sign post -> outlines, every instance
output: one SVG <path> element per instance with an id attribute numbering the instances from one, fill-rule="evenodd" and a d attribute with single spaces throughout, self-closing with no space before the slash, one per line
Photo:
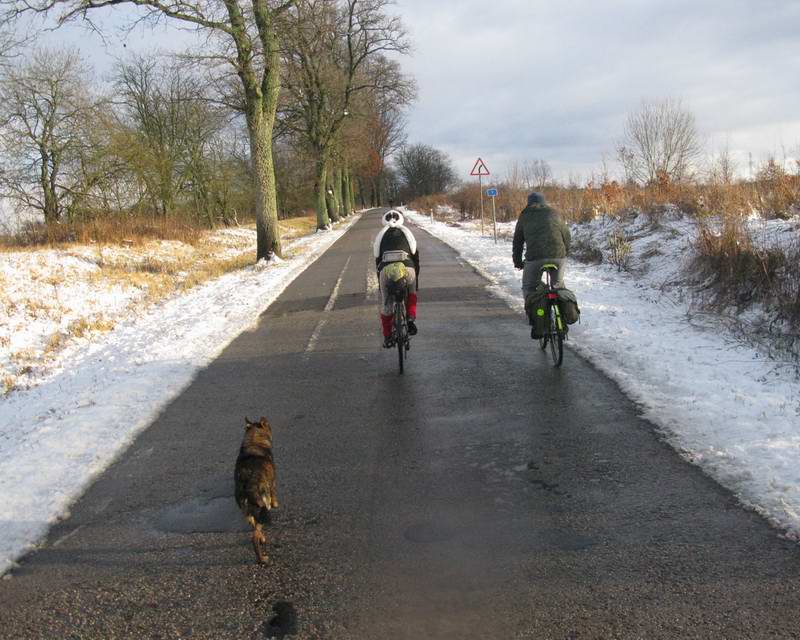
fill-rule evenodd
<path id="1" fill-rule="evenodd" d="M 483 200 L 482 177 L 491 175 L 488 168 L 482 159 L 479 156 L 470 173 L 471 176 L 477 176 L 479 180 L 480 205 L 481 209 L 481 235 L 484 236 L 484 211 Z"/>
<path id="2" fill-rule="evenodd" d="M 491 198 L 492 206 L 492 216 L 494 235 L 494 243 L 497 244 L 496 214 L 495 203 L 498 192 L 496 188 L 490 188 L 486 190 L 486 195 Z"/>

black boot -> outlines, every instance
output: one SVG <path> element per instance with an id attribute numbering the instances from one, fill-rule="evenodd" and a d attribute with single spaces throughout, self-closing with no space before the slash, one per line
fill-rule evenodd
<path id="1" fill-rule="evenodd" d="M 417 327 L 415 323 L 415 319 L 408 318 L 407 322 L 409 335 L 412 336 L 417 335 L 418 331 Z"/>

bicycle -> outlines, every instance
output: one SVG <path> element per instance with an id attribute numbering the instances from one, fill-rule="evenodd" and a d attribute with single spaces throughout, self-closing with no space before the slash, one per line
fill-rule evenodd
<path id="1" fill-rule="evenodd" d="M 545 286 L 545 306 L 544 310 L 546 322 L 545 334 L 539 340 L 540 350 L 545 351 L 549 344 L 552 359 L 555 367 L 560 367 L 563 361 L 563 343 L 567 335 L 567 327 L 562 318 L 561 311 L 558 303 L 559 297 L 557 288 L 553 284 L 553 273 L 558 273 L 558 266 L 554 264 L 546 264 L 542 266 Z"/>
<path id="2" fill-rule="evenodd" d="M 406 310 L 407 286 L 401 286 L 396 288 L 393 292 L 393 320 L 391 338 L 398 351 L 399 373 L 404 374 L 404 362 L 410 350 L 410 342 L 411 338 L 408 331 L 408 326 Z"/>

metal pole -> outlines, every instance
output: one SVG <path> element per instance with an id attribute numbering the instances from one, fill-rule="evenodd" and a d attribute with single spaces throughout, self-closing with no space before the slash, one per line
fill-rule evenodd
<path id="1" fill-rule="evenodd" d="M 494 232 L 494 243 L 497 244 L 497 237 L 496 218 L 495 203 L 496 197 L 493 196 L 491 199 L 492 203 L 492 213 Z"/>
<path id="2" fill-rule="evenodd" d="M 479 184 L 480 198 L 481 220 L 481 236 L 485 235 L 484 234 L 484 213 L 483 196 L 482 181 L 482 177 L 479 172 Z"/>

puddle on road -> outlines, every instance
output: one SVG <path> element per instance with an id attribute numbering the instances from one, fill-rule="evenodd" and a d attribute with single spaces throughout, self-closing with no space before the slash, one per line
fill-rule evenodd
<path id="1" fill-rule="evenodd" d="M 250 528 L 245 521 L 232 495 L 212 498 L 196 498 L 186 502 L 170 506 L 160 511 L 155 520 L 155 527 L 163 532 L 188 534 L 195 533 L 248 532 Z"/>
<path id="2" fill-rule="evenodd" d="M 157 530 L 168 533 L 179 533 L 184 534 L 205 533 L 246 532 L 251 531 L 234 500 L 232 474 L 216 474 L 199 479 L 191 491 L 196 497 L 164 507 L 156 512 L 152 519 L 153 525 Z"/>

